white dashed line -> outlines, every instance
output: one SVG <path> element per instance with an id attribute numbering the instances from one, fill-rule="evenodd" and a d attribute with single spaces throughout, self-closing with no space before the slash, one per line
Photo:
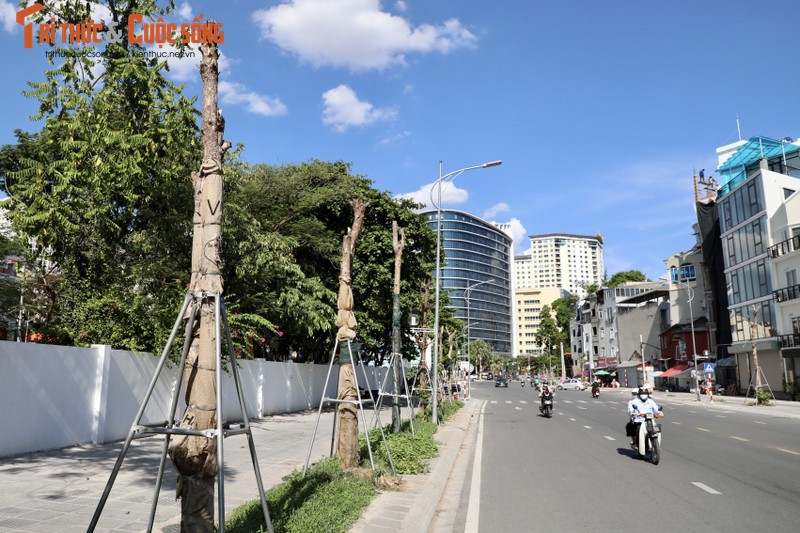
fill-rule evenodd
<path id="1" fill-rule="evenodd" d="M 578 407 L 580 409 L 585 410 L 589 409 L 587 407 L 579 406 Z"/>
<path id="2" fill-rule="evenodd" d="M 608 436 L 604 436 L 604 438 L 610 441 L 615 441 L 616 439 L 614 437 Z"/>
<path id="3" fill-rule="evenodd" d="M 567 404 L 570 404 L 575 403 L 573 401 L 569 400 L 564 400 L 563 402 Z"/>
<path id="4" fill-rule="evenodd" d="M 569 418 L 570 421 L 574 421 L 577 419 L 571 418 Z"/>
<path id="5" fill-rule="evenodd" d="M 710 494 L 716 495 L 720 495 L 721 493 L 710 487 L 700 482 L 692 482 L 692 484 L 705 491 L 709 493 Z"/>
<path id="6" fill-rule="evenodd" d="M 681 422 L 671 421 L 672 424 L 677 425 L 682 425 L 682 423 Z"/>
<path id="7" fill-rule="evenodd" d="M 735 436 L 730 436 L 730 438 L 740 441 L 747 442 L 749 442 L 749 440 L 747 439 Z"/>
<path id="8" fill-rule="evenodd" d="M 524 400 L 521 400 L 520 403 L 523 404 L 527 404 L 528 402 Z"/>
<path id="9" fill-rule="evenodd" d="M 496 400 L 492 400 L 491 403 L 492 404 L 497 404 L 497 401 Z"/>
<path id="10" fill-rule="evenodd" d="M 509 400 L 506 400 L 505 402 L 506 404 L 510 404 L 513 402 Z"/>
<path id="11" fill-rule="evenodd" d="M 700 431 L 706 432 L 710 432 L 711 430 L 705 428 L 697 427 L 696 429 Z"/>
<path id="12" fill-rule="evenodd" d="M 582 426 L 587 429 L 592 429 L 592 427 L 587 425 Z"/>
<path id="13" fill-rule="evenodd" d="M 768 424 L 766 422 L 756 421 L 753 422 L 755 423 L 764 425 Z"/>

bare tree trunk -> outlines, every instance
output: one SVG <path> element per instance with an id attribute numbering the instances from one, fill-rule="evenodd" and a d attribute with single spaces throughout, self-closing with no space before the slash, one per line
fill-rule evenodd
<path id="1" fill-rule="evenodd" d="M 342 253 L 339 278 L 340 284 L 338 298 L 337 338 L 340 344 L 340 364 L 338 386 L 338 400 L 358 400 L 358 388 L 354 370 L 349 357 L 347 342 L 355 339 L 357 323 L 353 311 L 354 306 L 351 279 L 352 260 L 358 235 L 362 226 L 367 204 L 361 199 L 355 198 L 351 201 L 354 209 L 354 218 L 352 227 L 343 238 Z M 337 423 L 339 430 L 337 445 L 337 453 L 343 468 L 352 468 L 358 466 L 360 453 L 358 438 L 358 409 L 354 403 L 340 403 L 338 407 L 338 418 Z"/>
<path id="2" fill-rule="evenodd" d="M 222 159 L 230 144 L 222 139 L 224 131 L 224 121 L 217 105 L 219 52 L 216 44 L 202 44 L 200 48 L 202 56 L 200 69 L 203 86 L 202 137 L 204 156 L 200 171 L 192 174 L 195 196 L 194 228 L 192 254 L 191 290 L 222 294 L 223 286 L 221 271 L 221 234 L 223 195 Z M 172 440 L 170 455 L 179 473 L 176 490 L 182 506 L 181 532 L 214 532 L 214 487 L 217 465 L 215 438 L 179 436 Z M 179 427 L 195 429 L 212 429 L 216 427 L 216 352 L 214 299 L 203 299 L 194 323 L 190 325 L 192 339 L 185 365 L 185 399 L 187 407 Z"/>
<path id="3" fill-rule="evenodd" d="M 399 433 L 401 429 L 401 418 L 400 407 L 397 395 L 401 392 L 402 383 L 401 379 L 402 367 L 401 344 L 401 320 L 402 316 L 400 302 L 400 291 L 402 256 L 405 243 L 405 234 L 404 229 L 398 227 L 397 221 L 393 221 L 393 247 L 395 258 L 393 306 L 393 322 L 392 343 L 394 383 L 394 393 L 392 405 L 392 424 L 394 433 Z"/>
<path id="4" fill-rule="evenodd" d="M 762 389 L 761 374 L 758 356 L 758 352 L 756 340 L 757 336 L 757 328 L 758 306 L 753 305 L 752 309 L 753 311 L 753 318 L 750 325 L 751 342 L 751 346 L 753 354 L 754 365 L 756 374 L 756 381 L 755 396 L 758 404 L 762 402 L 760 394 Z"/>

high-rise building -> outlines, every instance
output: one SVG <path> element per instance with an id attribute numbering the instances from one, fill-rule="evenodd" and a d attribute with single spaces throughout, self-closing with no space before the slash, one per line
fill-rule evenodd
<path id="1" fill-rule="evenodd" d="M 534 287 L 533 281 L 534 279 L 534 275 L 532 266 L 531 255 L 519 255 L 514 257 L 513 267 L 514 277 L 514 288 L 517 289 Z"/>
<path id="2" fill-rule="evenodd" d="M 541 320 L 541 311 L 544 306 L 552 307 L 553 302 L 561 297 L 561 290 L 557 288 L 545 288 L 541 289 L 529 288 L 515 289 L 515 348 L 514 353 L 518 356 L 536 356 L 544 354 L 543 347 L 538 344 L 535 339 Z"/>
<path id="3" fill-rule="evenodd" d="M 512 355 L 512 322 L 511 305 L 512 301 L 511 236 L 492 224 L 466 212 L 451 210 L 442 210 L 441 243 L 443 254 L 440 276 L 443 290 L 447 291 L 455 316 L 466 323 L 469 316 L 470 339 L 482 339 L 490 344 L 495 353 L 506 356 Z M 427 218 L 429 226 L 436 232 L 437 211 L 431 210 L 421 213 Z M 470 287 L 474 287 L 467 296 L 466 292 Z"/>
<path id="4" fill-rule="evenodd" d="M 563 233 L 530 235 L 531 251 L 531 286 L 539 288 L 556 287 L 582 298 L 586 296 L 585 287 L 592 284 L 601 285 L 604 276 L 603 249 L 603 239 L 601 233 L 594 236 L 575 235 Z"/>

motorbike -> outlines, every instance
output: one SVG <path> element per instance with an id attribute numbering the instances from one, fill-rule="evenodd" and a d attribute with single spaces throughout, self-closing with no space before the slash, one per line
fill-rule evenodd
<path id="1" fill-rule="evenodd" d="M 661 425 L 655 422 L 654 414 L 650 413 L 644 414 L 645 420 L 640 424 L 636 450 L 642 459 L 649 459 L 654 465 L 658 465 L 660 461 L 661 451 Z"/>
<path id="2" fill-rule="evenodd" d="M 599 387 L 592 387 L 592 390 L 591 390 L 593 398 L 598 398 L 600 392 Z"/>
<path id="3" fill-rule="evenodd" d="M 551 418 L 553 409 L 553 396 L 551 392 L 542 396 L 542 401 L 540 407 L 540 412 L 547 418 Z"/>
<path id="4" fill-rule="evenodd" d="M 521 385 L 524 389 L 525 383 L 525 381 L 523 380 L 521 380 Z"/>

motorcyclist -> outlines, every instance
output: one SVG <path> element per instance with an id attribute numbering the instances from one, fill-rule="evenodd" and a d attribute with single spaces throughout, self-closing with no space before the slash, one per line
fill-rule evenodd
<path id="1" fill-rule="evenodd" d="M 598 378 L 596 377 L 595 376 L 594 380 L 591 385 L 591 391 L 593 395 L 599 391 L 601 384 Z"/>
<path id="2" fill-rule="evenodd" d="M 546 383 L 542 388 L 538 395 L 540 399 L 540 407 L 544 407 L 544 402 L 547 397 L 554 400 L 554 393 Z"/>
<path id="3" fill-rule="evenodd" d="M 641 424 L 645 419 L 646 414 L 651 413 L 657 418 L 663 417 L 664 415 L 660 408 L 653 399 L 649 397 L 647 390 L 643 388 L 639 388 L 635 397 L 628 403 L 628 413 L 631 419 L 626 426 L 626 433 L 630 438 L 631 446 L 636 446 L 636 442 Z"/>

